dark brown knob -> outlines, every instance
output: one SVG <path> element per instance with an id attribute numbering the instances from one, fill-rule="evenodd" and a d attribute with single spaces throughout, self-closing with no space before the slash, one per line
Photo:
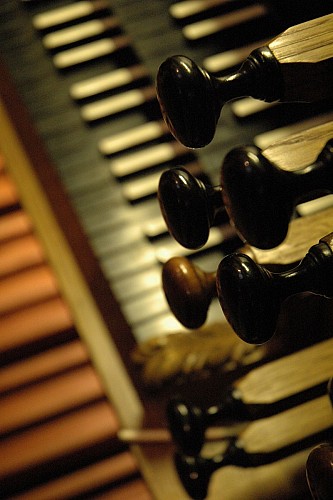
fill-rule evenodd
<path id="1" fill-rule="evenodd" d="M 238 421 L 251 419 L 251 415 L 243 402 L 237 396 L 235 392 L 231 390 L 223 399 L 222 403 L 205 408 L 187 402 L 181 399 L 171 399 L 167 406 L 167 415 L 168 425 L 174 441 L 178 447 L 180 451 L 189 456 L 194 456 L 199 454 L 204 443 L 206 429 L 210 426 L 220 421 L 229 419 Z"/>
<path id="2" fill-rule="evenodd" d="M 330 399 L 332 407 L 333 409 L 333 379 L 332 377 L 329 381 L 327 389 L 328 395 Z"/>
<path id="3" fill-rule="evenodd" d="M 309 487 L 314 500 L 331 500 L 333 493 L 333 445 L 329 443 L 323 443 L 312 450 L 309 455 L 306 465 L 306 474 Z"/>
<path id="4" fill-rule="evenodd" d="M 211 476 L 215 471 L 222 467 L 230 465 L 237 465 L 244 466 L 248 465 L 249 459 L 245 451 L 241 448 L 237 446 L 234 439 L 231 439 L 228 447 L 225 453 L 210 459 L 199 456 L 188 456 L 180 453 L 176 453 L 175 458 L 175 464 L 179 476 L 185 489 L 191 498 L 195 500 L 203 500 L 207 495 L 208 487 Z"/>
<path id="5" fill-rule="evenodd" d="M 321 239 L 318 244 L 313 246 L 297 267 L 281 273 L 274 273 L 269 271 L 264 267 L 257 264 L 249 257 L 243 254 L 230 254 L 223 259 L 218 268 L 217 275 L 217 289 L 219 301 L 227 319 L 238 336 L 247 343 L 260 344 L 268 341 L 274 334 L 282 303 L 289 296 L 306 291 L 329 297 L 333 295 L 333 268 L 332 233 L 326 237 Z"/>
<path id="6" fill-rule="evenodd" d="M 225 208 L 238 231 L 249 244 L 262 249 L 269 249 L 278 246 L 286 238 L 289 223 L 294 211 L 296 204 L 305 199 L 330 193 L 333 189 L 333 140 L 329 140 L 314 163 L 305 168 L 294 171 L 282 170 L 267 160 L 259 148 L 252 146 L 238 147 L 229 152 L 226 156 L 221 169 L 222 194 Z"/>
<path id="7" fill-rule="evenodd" d="M 211 75 L 186 56 L 178 55 L 169 58 L 161 64 L 157 77 L 157 94 L 163 116 L 174 136 L 184 145 L 191 148 L 199 148 L 205 146 L 213 139 L 222 107 L 227 102 L 238 97 L 249 96 L 269 102 L 280 100 L 286 102 L 307 102 L 333 98 L 332 84 L 333 44 L 332 38 L 333 16 L 327 15 L 289 28 L 283 33 L 272 40 L 268 45 L 255 50 L 248 57 L 237 72 L 221 78 L 217 78 Z"/>
<path id="8" fill-rule="evenodd" d="M 165 171 L 162 175 L 159 182 L 158 195 L 161 211 L 167 226 L 170 233 L 184 248 L 197 249 L 201 247 L 207 242 L 210 228 L 214 221 L 217 214 L 224 210 L 221 194 L 221 189 L 205 185 L 202 181 L 195 177 L 184 168 L 176 168 Z"/>
<path id="9" fill-rule="evenodd" d="M 314 500 L 331 500 L 333 491 L 333 444 L 332 443 L 323 443 L 317 446 L 310 452 L 306 466 L 306 473 L 308 485 Z M 328 394 L 333 408 L 333 377 L 329 381 L 327 389 Z"/>
<path id="10" fill-rule="evenodd" d="M 163 267 L 162 274 L 162 282 L 165 295 L 171 310 L 177 319 L 187 328 L 198 328 L 203 325 L 206 320 L 207 314 L 212 298 L 216 296 L 216 286 L 215 273 L 206 273 L 199 268 L 193 265 L 190 260 L 183 257 L 175 257 L 167 261 Z"/>
<path id="11" fill-rule="evenodd" d="M 283 84 L 277 62 L 268 48 L 264 47 L 253 52 L 243 64 L 238 72 L 223 78 L 217 78 L 211 75 L 188 57 L 181 55 L 171 57 L 162 63 L 159 69 L 157 77 L 157 94 L 163 116 L 172 134 L 184 145 L 190 148 L 202 148 L 212 141 L 223 105 L 227 102 L 238 97 L 249 95 L 269 101 L 278 100 L 282 93 Z"/>

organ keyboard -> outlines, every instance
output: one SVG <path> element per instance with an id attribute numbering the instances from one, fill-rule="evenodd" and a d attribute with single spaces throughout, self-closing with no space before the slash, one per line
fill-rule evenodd
<path id="1" fill-rule="evenodd" d="M 286 23 L 278 2 L 211 2 L 207 12 L 183 12 L 180 19 L 173 8 L 168 16 L 167 7 L 185 2 L 90 1 L 24 2 L 4 0 L 0 5 L 1 25 L 0 31 L 1 55 L 4 61 L 1 83 L 1 148 L 6 158 L 7 168 L 18 186 L 19 198 L 7 186 L 6 195 L 13 205 L 21 202 L 31 216 L 45 249 L 28 240 L 29 229 L 25 237 L 26 258 L 37 264 L 45 252 L 54 270 L 73 317 L 74 324 L 84 341 L 102 379 L 104 391 L 116 408 L 122 427 L 137 430 L 164 427 L 163 402 L 168 393 L 153 397 L 141 383 L 138 371 L 129 360 L 135 345 L 182 329 L 171 313 L 161 290 L 160 274 L 162 264 L 174 255 L 187 255 L 194 262 L 214 270 L 225 252 L 238 247 L 238 240 L 227 240 L 229 233 L 214 227 L 210 238 L 201 251 L 184 250 L 169 237 L 159 211 L 156 192 L 161 173 L 171 166 L 182 164 L 193 174 L 216 184 L 220 159 L 234 144 L 260 141 L 261 134 L 290 124 L 306 128 L 302 121 L 313 117 L 321 123 L 329 120 L 331 104 L 280 106 L 254 114 L 241 123 L 230 105 L 224 117 L 223 131 L 227 125 L 228 135 L 218 129 L 215 143 L 201 153 L 194 153 L 175 143 L 162 121 L 154 89 L 154 79 L 160 62 L 177 48 L 203 60 L 220 52 L 258 43 L 279 33 Z M 132 446 L 155 498 L 187 498 L 170 464 L 170 443 Z M 286 459 L 279 466 L 291 476 L 298 471 L 305 455 L 301 452 Z M 104 403 L 82 416 L 82 426 L 97 420 L 101 410 L 101 425 L 109 421 Z M 5 347 L 3 362 L 9 370 L 18 350 Z M 24 349 L 29 361 L 36 344 L 43 350 L 48 341 L 40 339 Z M 72 334 L 71 320 L 62 309 L 61 328 Z M 2 319 L 4 344 L 9 339 L 13 324 Z M 197 23 L 211 16 L 218 20 L 205 31 Z M 27 294 L 20 306 L 23 321 L 27 321 L 27 300 L 35 300 Z M 304 20 L 304 13 L 290 9 L 290 23 Z M 47 313 L 38 326 L 53 336 Z M 320 5 L 310 11 L 313 17 L 325 14 L 330 7 Z M 209 321 L 221 318 L 220 308 L 212 306 Z M 216 34 L 224 25 L 223 16 L 227 15 L 227 28 L 218 41 Z M 247 498 L 251 498 L 251 481 L 246 480 Z M 32 447 L 38 436 L 25 434 Z M 143 498 L 149 498 L 149 493 L 140 482 Z M 292 494 L 280 481 L 277 488 Z M 137 470 L 130 457 L 128 470 Z M 220 496 L 213 484 L 212 499 Z M 173 23 L 172 16 L 176 16 L 182 27 Z M 53 307 L 64 307 L 55 298 Z M 220 62 L 215 73 L 224 72 Z M 57 433 L 50 433 L 51 438 L 57 441 Z M 150 432 L 149 439 L 154 441 L 154 432 Z M 235 498 L 232 488 L 228 497 Z M 164 440 L 169 440 L 168 434 L 162 434 Z M 18 438 L 15 446 L 23 446 Z M 37 137 L 31 124 L 37 128 Z M 110 432 L 115 435 L 116 425 Z M 30 487 L 43 488 L 29 483 Z"/>

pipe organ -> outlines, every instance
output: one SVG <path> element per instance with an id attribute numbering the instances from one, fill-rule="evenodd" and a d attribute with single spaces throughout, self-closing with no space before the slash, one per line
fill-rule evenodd
<path id="1" fill-rule="evenodd" d="M 169 1 L 101 0 L 6 0 L 0 3 L 0 308 L 0 395 L 1 407 L 0 486 L 2 498 L 106 498 L 252 500 L 331 498 L 332 492 L 332 338 L 332 139 L 333 16 L 331 2 L 260 0 Z"/>

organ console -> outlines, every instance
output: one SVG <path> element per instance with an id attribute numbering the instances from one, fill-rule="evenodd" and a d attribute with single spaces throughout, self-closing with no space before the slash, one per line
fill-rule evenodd
<path id="1" fill-rule="evenodd" d="M 264 187 L 259 179 L 261 167 L 268 175 L 271 167 L 265 168 L 259 158 L 261 150 L 253 148 L 238 148 L 240 155 L 233 163 L 233 153 L 237 158 L 237 150 L 230 152 L 222 168 L 222 180 L 220 188 L 207 187 L 200 181 L 188 174 L 185 169 L 177 169 L 163 174 L 159 185 L 159 197 L 162 211 L 168 227 L 175 239 L 188 248 L 197 248 L 205 243 L 215 218 L 223 209 L 221 193 L 229 215 L 245 241 L 260 248 L 267 249 L 278 246 L 285 238 L 297 198 L 304 196 L 305 191 L 298 191 L 292 203 L 295 181 L 300 188 L 306 173 L 312 173 L 314 164 L 322 165 L 323 154 L 308 169 L 298 170 L 299 178 L 293 172 L 280 192 L 278 188 L 279 182 L 271 177 Z M 217 79 L 198 66 L 190 59 L 183 56 L 177 56 L 168 59 L 160 66 L 157 83 L 159 101 L 164 118 L 174 136 L 186 146 L 196 148 L 206 146 L 213 138 L 222 107 L 229 100 L 247 93 L 240 83 L 241 93 L 237 85 L 239 81 L 247 81 L 249 94 L 258 97 L 251 89 L 251 79 L 248 75 L 252 57 L 256 59 L 257 51 L 250 55 L 238 73 Z M 246 289 L 247 273 L 251 274 L 252 266 L 259 270 L 263 281 L 269 276 L 277 278 L 277 296 L 283 291 L 283 279 L 292 286 L 285 297 L 309 288 L 293 289 L 293 283 L 300 283 L 309 270 L 306 265 L 307 257 L 296 268 L 279 274 L 270 273 L 267 269 L 256 265 L 250 258 L 244 255 L 244 269 L 234 264 L 243 255 L 231 255 L 224 258 L 219 266 L 217 274 L 217 290 L 224 313 L 235 331 L 247 342 L 259 343 L 269 340 L 271 319 L 275 329 L 281 303 L 269 291 L 269 287 L 262 289 L 255 304 L 251 301 L 260 288 L 253 283 Z M 223 465 L 238 464 L 248 465 L 247 459 L 232 440 L 225 454 L 208 459 L 197 456 L 203 443 L 205 427 L 224 412 L 226 417 L 229 401 L 226 397 L 225 404 L 211 406 L 205 414 L 198 406 L 189 406 L 181 400 L 169 405 L 169 422 L 175 440 L 185 452 L 196 457 L 176 454 L 176 466 L 185 488 L 192 498 L 206 498 L 208 483 L 211 473 Z M 205 321 L 208 308 L 215 293 L 215 273 L 204 273 L 182 258 L 170 260 L 163 268 L 163 282 L 167 299 L 176 316 L 187 326 L 197 327 Z M 259 98 L 270 100 L 269 92 L 276 86 L 282 96 L 281 83 L 274 71 L 266 75 L 266 90 L 257 82 L 255 91 L 264 93 Z M 251 331 L 251 311 L 255 311 L 252 318 L 266 318 L 266 325 L 252 324 L 252 338 L 246 335 L 246 323 Z M 318 279 L 323 290 L 315 289 L 311 291 L 331 297 L 331 293 L 324 284 L 324 275 Z M 230 416 L 243 415 L 237 399 L 231 405 Z M 319 171 L 310 189 L 316 190 L 316 182 L 322 183 Z M 252 168 L 255 163 L 259 166 L 257 178 L 250 179 L 256 168 Z M 328 177 L 321 186 L 326 191 L 330 182 Z M 330 282 L 330 264 L 324 272 Z M 319 273 L 315 271 L 316 278 L 310 280 L 314 286 Z M 229 187 L 235 196 L 228 196 Z M 246 150 L 244 163 L 240 158 Z M 282 179 L 285 172 L 279 171 Z M 242 214 L 246 220 L 243 226 Z M 260 332 L 266 334 L 260 339 Z M 328 168 L 331 162 L 328 157 Z M 227 279 L 233 274 L 233 279 Z"/>
<path id="2" fill-rule="evenodd" d="M 188 53 L 190 61 L 201 60 L 203 67 L 220 79 L 257 47 L 268 47 L 277 53 L 274 37 L 286 29 L 331 13 L 325 2 L 304 2 L 293 2 L 241 0 L 205 2 L 94 0 L 18 1 L 6 0 L 0 3 L 1 78 L 0 83 L 0 149 L 5 161 L 0 167 L 0 359 L 1 445 L 0 486 L 3 498 L 75 498 L 79 496 L 184 500 L 189 498 L 173 466 L 174 446 L 165 415 L 166 404 L 175 392 L 206 408 L 221 402 L 221 386 L 228 386 L 259 364 L 265 365 L 273 357 L 266 355 L 275 341 L 258 347 L 243 343 L 225 322 L 216 298 L 208 309 L 207 329 L 198 329 L 196 353 L 191 342 L 195 335 L 183 328 L 170 311 L 161 288 L 161 270 L 172 256 L 189 259 L 195 268 L 214 273 L 224 255 L 241 247 L 227 218 L 217 219 L 202 247 L 184 249 L 173 241 L 161 216 L 156 193 L 162 173 L 180 165 L 196 179 L 213 186 L 218 184 L 220 159 L 238 144 L 256 144 L 273 164 L 287 169 L 289 163 L 303 168 L 313 163 L 331 135 L 314 141 L 303 131 L 331 121 L 331 101 L 257 108 L 243 99 L 225 105 L 212 147 L 195 152 L 176 142 L 162 119 L 154 84 L 160 62 L 174 53 Z M 309 445 L 318 444 L 330 426 L 325 403 L 317 397 L 288 409 L 304 416 L 304 434 L 289 435 L 294 420 L 283 411 L 266 419 L 281 417 L 280 443 L 273 442 L 278 423 L 271 420 L 263 440 L 264 418 L 251 439 L 243 424 L 235 421 L 206 431 L 200 459 L 221 451 L 233 460 L 223 447 L 239 436 L 244 440 L 246 456 L 257 465 L 247 471 L 242 467 L 222 467 L 210 478 L 207 496 L 212 500 L 243 498 L 257 500 L 258 483 L 264 499 L 306 497 L 307 487 L 304 474 Z M 318 236 L 312 241 L 303 230 L 293 239 L 294 219 L 285 242 L 268 255 L 253 247 L 247 251 L 261 266 L 272 263 L 280 270 L 299 262 L 308 248 L 330 231 L 328 215 L 317 213 Z M 162 380 L 162 360 L 173 374 L 149 390 L 132 356 L 136 348 L 147 349 L 151 347 L 157 382 Z M 314 322 L 308 309 L 311 328 L 308 345 L 327 335 L 329 314 L 326 302 L 308 301 L 317 311 Z M 293 148 L 280 139 L 302 131 L 305 136 L 302 148 L 304 162 L 290 162 Z M 172 372 L 178 340 L 186 343 L 183 372 Z M 214 325 L 215 347 L 210 356 L 202 352 L 210 325 Z M 292 318 L 296 336 L 307 322 L 308 316 L 299 317 L 296 303 Z M 279 137 L 281 161 L 269 155 L 269 147 Z M 324 34 L 317 50 L 330 65 Z M 323 90 L 307 72 L 309 93 Z M 288 341 L 280 342 L 278 357 L 290 352 Z M 314 323 L 323 336 L 313 336 Z"/>
<path id="3" fill-rule="evenodd" d="M 192 148 L 199 148 L 207 145 L 214 137 L 216 126 L 222 108 L 226 102 L 244 96 L 250 96 L 270 102 L 279 101 L 308 101 L 331 98 L 332 55 L 331 36 L 332 16 L 328 15 L 288 29 L 265 46 L 253 51 L 237 72 L 218 79 L 212 76 L 186 56 L 173 56 L 161 64 L 157 78 L 158 97 L 163 115 L 175 137 L 186 146 Z M 325 50 L 317 54 L 318 48 L 325 45 Z M 302 44 L 305 37 L 307 44 Z"/>

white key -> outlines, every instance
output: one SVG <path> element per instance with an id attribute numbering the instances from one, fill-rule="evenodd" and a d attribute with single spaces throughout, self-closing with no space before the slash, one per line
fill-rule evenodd
<path id="1" fill-rule="evenodd" d="M 171 16 L 179 20 L 198 14 L 207 10 L 211 8 L 229 3 L 235 0 L 187 0 L 178 2 L 170 6 L 169 11 Z"/>
<path id="2" fill-rule="evenodd" d="M 162 337 L 166 335 L 175 333 L 188 332 L 189 330 L 179 323 L 177 319 L 169 312 L 153 318 L 148 321 L 133 327 L 133 333 L 138 343 L 144 342 L 158 337 Z M 213 300 L 208 312 L 208 314 L 205 326 L 214 323 L 218 322 L 222 324 L 227 322 L 226 320 L 219 303 L 217 300 Z"/>
<path id="3" fill-rule="evenodd" d="M 78 100 L 94 96 L 99 94 L 131 83 L 135 80 L 148 75 L 147 70 L 141 65 L 136 65 L 138 66 L 120 68 L 74 84 L 70 88 L 70 94 L 73 99 Z"/>
<path id="4" fill-rule="evenodd" d="M 88 122 L 98 120 L 142 105 L 156 97 L 156 91 L 154 87 L 148 87 L 144 89 L 135 89 L 124 92 L 118 95 L 103 99 L 93 103 L 82 106 L 81 111 L 82 119 Z"/>
<path id="5" fill-rule="evenodd" d="M 133 202 L 142 198 L 153 195 L 157 192 L 159 181 L 163 170 L 159 171 L 159 172 L 147 175 L 143 175 L 138 179 L 136 179 L 122 183 L 122 194 L 128 201 Z"/>
<path id="6" fill-rule="evenodd" d="M 129 324 L 133 326 L 152 319 L 155 316 L 169 312 L 169 307 L 162 289 L 157 289 L 149 293 L 139 297 L 129 302 L 124 302 L 121 307 Z"/>
<path id="7" fill-rule="evenodd" d="M 112 288 L 117 298 L 122 302 L 131 300 L 141 294 L 147 293 L 156 288 L 162 289 L 161 270 L 161 266 L 157 264 L 150 269 L 146 269 L 142 272 L 131 275 L 119 280 L 114 281 Z"/>
<path id="8" fill-rule="evenodd" d="M 112 38 L 106 38 L 99 40 L 74 48 L 60 52 L 53 57 L 53 61 L 55 66 L 60 69 L 64 69 L 105 56 L 115 53 L 116 51 L 129 45 L 130 41 L 128 37 L 124 36 L 119 36 Z"/>
<path id="9" fill-rule="evenodd" d="M 141 224 L 141 227 L 144 234 L 149 238 L 153 238 L 163 234 L 164 233 L 168 231 L 167 228 L 166 224 L 163 217 L 161 213 L 160 214 L 155 216 L 155 217 L 150 219 Z"/>
<path id="10" fill-rule="evenodd" d="M 133 274 L 152 267 L 157 264 L 154 250 L 151 244 L 145 241 L 144 241 L 136 245 L 133 245 L 120 252 L 102 258 L 100 262 L 103 271 L 106 277 L 112 282 L 121 278 L 133 276 Z"/>
<path id="11" fill-rule="evenodd" d="M 168 129 L 164 121 L 152 121 L 144 124 L 100 140 L 98 146 L 101 153 L 105 155 L 111 155 L 139 145 L 159 138 L 168 133 Z"/>
<path id="12" fill-rule="evenodd" d="M 177 143 L 173 142 L 168 142 L 156 145 L 137 152 L 124 155 L 110 162 L 109 166 L 112 174 L 117 177 L 121 177 L 133 174 L 156 165 L 170 161 L 171 161 L 182 152 Z M 184 147 L 183 154 L 187 152 Z"/>
<path id="13" fill-rule="evenodd" d="M 96 3 L 92 1 L 80 1 L 75 3 L 54 9 L 35 15 L 32 22 L 34 27 L 39 30 L 43 30 L 75 20 L 92 14 L 101 7 L 106 9 L 107 3 L 99 2 Z"/>
<path id="14" fill-rule="evenodd" d="M 144 342 L 149 340 L 153 338 L 160 337 L 173 333 L 184 331 L 186 330 L 171 313 L 165 313 L 165 314 L 152 319 L 148 322 L 146 322 L 141 325 L 136 326 L 132 329 L 134 336 L 138 343 Z"/>
<path id="15" fill-rule="evenodd" d="M 251 20 L 256 18 L 265 16 L 267 14 L 267 10 L 264 5 L 256 4 L 255 5 L 216 17 L 195 23 L 189 25 L 183 28 L 183 34 L 186 39 L 194 41 L 209 36 L 213 35 L 221 31 Z"/>
<path id="16" fill-rule="evenodd" d="M 264 102 L 266 101 L 258 100 L 250 97 L 248 98 L 240 99 L 231 103 L 230 102 L 230 107 L 234 115 L 238 118 L 243 119 L 260 112 L 265 111 L 273 107 L 277 104 L 276 102 L 272 103 Z"/>
<path id="17" fill-rule="evenodd" d="M 265 40 L 257 41 L 255 43 L 236 49 L 225 51 L 206 58 L 203 62 L 203 65 L 206 70 L 213 73 L 217 73 L 242 64 L 252 51 L 258 48 L 266 45 L 270 41 L 266 38 Z"/>
<path id="18" fill-rule="evenodd" d="M 297 212 L 302 216 L 306 216 L 311 215 L 317 212 L 319 212 L 330 207 L 332 207 L 333 203 L 333 194 L 331 194 L 297 205 Z"/>
<path id="19" fill-rule="evenodd" d="M 97 36 L 105 32 L 107 28 L 106 22 L 102 20 L 97 19 L 82 23 L 78 25 L 67 28 L 48 34 L 43 37 L 42 42 L 45 48 L 49 50 L 54 50 L 67 45 L 84 40 L 91 37 Z M 118 26 L 119 22 L 114 19 L 114 26 Z"/>

